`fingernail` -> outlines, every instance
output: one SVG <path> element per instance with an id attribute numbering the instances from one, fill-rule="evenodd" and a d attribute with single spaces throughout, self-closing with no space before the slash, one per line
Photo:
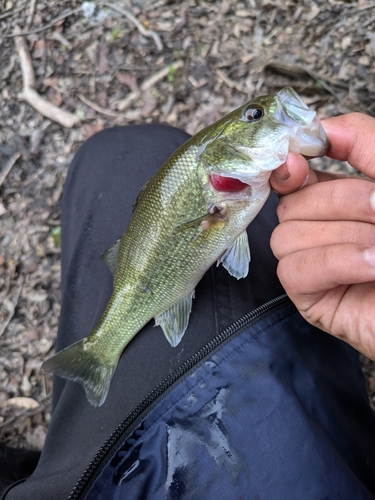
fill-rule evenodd
<path id="1" fill-rule="evenodd" d="M 371 195 L 371 196 L 370 200 L 372 209 L 375 211 L 375 191 L 373 191 Z"/>
<path id="2" fill-rule="evenodd" d="M 305 180 L 302 184 L 299 189 L 302 189 L 308 182 L 310 175 L 310 173 L 308 173 Z"/>
<path id="3" fill-rule="evenodd" d="M 364 251 L 364 257 L 367 262 L 372 266 L 375 267 L 375 248 L 369 248 Z"/>
<path id="4" fill-rule="evenodd" d="M 274 171 L 274 175 L 277 180 L 281 182 L 284 182 L 290 178 L 290 174 L 285 163 L 284 164 L 280 166 L 277 170 Z"/>

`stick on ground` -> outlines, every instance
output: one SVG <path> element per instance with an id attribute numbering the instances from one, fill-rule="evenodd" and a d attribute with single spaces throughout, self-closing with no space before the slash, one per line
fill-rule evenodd
<path id="1" fill-rule="evenodd" d="M 103 5 L 113 10 L 128 18 L 128 20 L 132 22 L 136 27 L 141 34 L 146 37 L 153 38 L 159 52 L 163 51 L 163 45 L 160 37 L 155 31 L 146 29 L 131 12 L 128 11 L 113 4 L 106 2 L 99 2 Z"/>
<path id="2" fill-rule="evenodd" d="M 20 156 L 21 156 L 19 152 L 17 152 L 11 156 L 4 168 L 0 173 L 0 188 L 3 183 L 5 179 Z"/>
<path id="3" fill-rule="evenodd" d="M 16 33 L 15 41 L 20 61 L 23 80 L 23 90 L 19 97 L 27 102 L 40 113 L 51 120 L 56 122 L 65 127 L 70 128 L 79 123 L 79 118 L 72 113 L 62 110 L 39 95 L 35 88 L 35 75 L 27 43 L 22 36 L 17 36 L 17 32 L 20 33 L 18 26 L 15 31 Z"/>

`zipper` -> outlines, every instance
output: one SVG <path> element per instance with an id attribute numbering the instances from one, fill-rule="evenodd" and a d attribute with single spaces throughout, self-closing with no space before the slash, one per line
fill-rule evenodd
<path id="1" fill-rule="evenodd" d="M 101 447 L 86 468 L 77 482 L 70 494 L 67 500 L 83 500 L 91 487 L 95 478 L 97 477 L 106 463 L 106 459 L 111 456 L 111 452 L 118 443 L 124 439 L 124 434 L 130 431 L 141 415 L 143 420 L 147 414 L 151 411 L 153 405 L 159 397 L 169 390 L 179 379 L 215 350 L 217 348 L 237 334 L 245 327 L 249 326 L 262 319 L 271 312 L 283 307 L 291 302 L 288 295 L 284 294 L 271 300 L 250 312 L 236 321 L 215 337 L 188 359 L 154 388 L 125 418 L 117 427 Z"/>

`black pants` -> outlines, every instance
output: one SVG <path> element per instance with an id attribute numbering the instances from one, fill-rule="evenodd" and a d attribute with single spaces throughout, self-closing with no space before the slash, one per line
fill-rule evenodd
<path id="1" fill-rule="evenodd" d="M 217 334 L 248 312 L 284 292 L 276 276 L 276 262 L 269 247 L 270 234 L 277 223 L 275 212 L 277 197 L 272 194 L 266 205 L 248 229 L 252 258 L 249 277 L 236 281 L 220 266 L 209 270 L 197 287 L 189 327 L 180 345 L 174 349 L 165 340 L 161 330 L 148 323 L 124 351 L 115 374 L 107 400 L 101 408 L 94 408 L 88 403 L 81 385 L 56 377 L 54 384 L 52 419 L 44 448 L 35 471 L 28 480 L 11 488 L 5 499 L 66 499 L 73 486 L 99 447 L 123 418 L 165 377 Z M 88 140 L 78 152 L 70 168 L 63 195 L 62 218 L 62 307 L 56 349 L 61 349 L 89 334 L 103 312 L 112 290 L 112 276 L 100 256 L 125 230 L 130 219 L 134 201 L 141 187 L 180 144 L 188 138 L 187 133 L 162 125 L 117 127 L 101 132 Z M 3 486 L 29 475 L 35 464 L 35 452 L 21 462 L 16 451 L 10 455 L 5 452 L 3 459 L 9 461 L 3 469 Z M 358 390 L 364 392 L 363 381 L 359 381 Z"/>

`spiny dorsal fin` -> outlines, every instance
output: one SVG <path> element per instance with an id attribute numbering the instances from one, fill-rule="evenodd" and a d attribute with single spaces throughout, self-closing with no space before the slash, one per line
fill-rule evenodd
<path id="1" fill-rule="evenodd" d="M 238 279 L 246 277 L 248 273 L 249 268 L 250 256 L 250 251 L 247 233 L 245 231 L 239 235 L 234 242 L 224 253 L 217 261 L 218 266 L 221 262 L 223 266 L 230 274 Z"/>
<path id="2" fill-rule="evenodd" d="M 117 260 L 120 246 L 121 242 L 121 238 L 120 238 L 104 252 L 101 257 L 107 265 L 113 276 L 115 273 L 117 264 Z"/>
<path id="3" fill-rule="evenodd" d="M 132 208 L 132 210 L 133 214 L 135 210 L 138 204 L 139 204 L 143 194 L 149 182 L 148 180 L 141 188 L 137 196 Z"/>
<path id="4" fill-rule="evenodd" d="M 194 297 L 194 290 L 169 309 L 160 315 L 155 317 L 155 325 L 162 328 L 165 336 L 172 347 L 176 347 L 180 342 L 187 328 L 192 305 L 192 300 Z"/>

